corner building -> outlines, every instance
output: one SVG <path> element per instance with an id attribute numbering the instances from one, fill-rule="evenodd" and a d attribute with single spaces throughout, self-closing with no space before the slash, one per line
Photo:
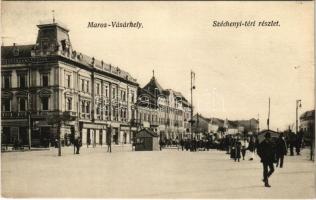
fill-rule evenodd
<path id="1" fill-rule="evenodd" d="M 137 95 L 138 82 L 129 73 L 109 64 L 78 52 L 72 48 L 68 30 L 63 24 L 55 23 L 40 24 L 37 37 L 36 44 L 30 45 L 1 46 L 1 56 L 2 64 L 1 70 L 2 80 L 1 98 L 2 102 L 1 118 L 2 144 L 11 144 L 18 138 L 24 145 L 28 144 L 29 136 L 28 132 L 30 129 L 32 146 L 49 146 L 60 134 L 64 145 L 70 145 L 74 136 L 81 136 L 84 144 L 90 145 L 105 144 L 109 139 L 114 144 L 126 144 L 131 143 L 132 138 L 136 131 L 136 127 L 132 127 L 131 120 L 136 115 L 135 106 Z M 68 116 L 67 120 L 61 122 L 57 125 L 49 122 L 56 116 Z"/>

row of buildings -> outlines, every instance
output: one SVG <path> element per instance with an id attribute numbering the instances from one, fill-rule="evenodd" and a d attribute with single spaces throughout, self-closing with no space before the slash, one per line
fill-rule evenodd
<path id="1" fill-rule="evenodd" d="M 193 116 L 194 123 L 195 122 L 192 127 L 192 132 L 196 134 L 198 138 L 202 138 L 210 133 L 215 133 L 221 136 L 229 134 L 231 135 L 240 134 L 246 134 L 250 135 L 254 133 L 258 133 L 259 131 L 259 120 L 253 118 L 248 120 L 233 120 L 214 118 L 207 118 L 202 115 L 198 113 Z"/>
<path id="2" fill-rule="evenodd" d="M 153 130 L 161 137 L 173 139 L 188 136 L 190 129 L 189 123 L 190 119 L 191 106 L 182 94 L 173 90 L 161 88 L 154 75 L 146 86 L 141 88 L 135 79 L 127 72 L 117 67 L 95 58 L 81 53 L 74 50 L 69 35 L 69 31 L 63 24 L 53 22 L 53 23 L 39 24 L 36 44 L 5 46 L 1 46 L 1 81 L 1 126 L 2 144 L 11 144 L 18 140 L 26 146 L 30 141 L 33 146 L 48 146 L 60 136 L 66 145 L 71 143 L 74 137 L 80 135 L 84 144 L 104 144 L 110 141 L 115 144 L 126 144 L 131 143 L 137 131 L 141 128 L 149 128 Z"/>

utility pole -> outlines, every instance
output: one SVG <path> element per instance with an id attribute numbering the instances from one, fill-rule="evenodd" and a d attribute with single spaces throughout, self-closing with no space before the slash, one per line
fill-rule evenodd
<path id="1" fill-rule="evenodd" d="M 31 84 L 31 66 L 29 66 L 28 81 L 28 94 L 27 99 L 28 97 L 28 140 L 29 150 L 31 150 L 31 101 L 30 94 L 31 88 L 30 90 Z"/>
<path id="2" fill-rule="evenodd" d="M 191 78 L 191 85 L 190 89 L 191 95 L 191 124 L 190 129 L 191 135 L 191 139 L 193 138 L 193 134 L 192 129 L 194 121 L 193 120 L 193 90 L 195 89 L 194 82 L 195 77 L 195 73 L 191 70 L 191 76 L 190 74 Z"/>
<path id="3" fill-rule="evenodd" d="M 301 106 L 301 100 L 296 100 L 296 132 L 294 133 L 298 134 L 298 108 L 302 107 Z"/>
<path id="4" fill-rule="evenodd" d="M 269 102 L 268 113 L 267 126 L 268 130 L 271 130 L 269 129 L 270 123 L 270 96 L 269 98 Z"/>
<path id="5" fill-rule="evenodd" d="M 258 123 L 257 132 L 258 134 L 260 130 L 259 126 L 260 124 L 259 117 L 259 112 L 258 115 Z"/>

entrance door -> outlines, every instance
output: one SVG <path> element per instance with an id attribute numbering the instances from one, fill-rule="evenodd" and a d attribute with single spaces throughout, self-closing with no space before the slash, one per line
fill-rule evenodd
<path id="1" fill-rule="evenodd" d="M 103 137 L 102 136 L 103 131 L 101 128 L 99 131 L 99 144 L 102 146 Z"/>
<path id="2" fill-rule="evenodd" d="M 49 146 L 50 134 L 50 127 L 41 127 L 40 140 L 40 145 L 42 146 L 47 147 Z"/>

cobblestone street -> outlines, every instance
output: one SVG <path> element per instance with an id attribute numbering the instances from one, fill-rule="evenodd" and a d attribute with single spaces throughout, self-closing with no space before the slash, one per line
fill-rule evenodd
<path id="1" fill-rule="evenodd" d="M 113 154 L 106 153 L 106 147 L 82 148 L 81 155 L 73 155 L 73 148 L 63 148 L 62 157 L 57 157 L 57 148 L 44 151 L 18 152 L 2 153 L 2 195 L 6 197 L 67 197 L 108 198 L 227 198 L 311 198 L 315 197 L 314 190 L 315 186 L 314 165 L 308 158 L 309 151 L 305 149 L 302 156 L 285 157 L 285 165 L 283 169 L 277 168 L 270 180 L 271 188 L 264 188 L 262 181 L 262 167 L 257 157 L 254 161 L 243 160 L 239 163 L 229 159 L 228 155 L 224 152 L 215 150 L 195 152 L 178 151 L 177 149 L 166 149 L 162 151 L 150 152 L 120 152 L 122 147 L 115 147 Z"/>

